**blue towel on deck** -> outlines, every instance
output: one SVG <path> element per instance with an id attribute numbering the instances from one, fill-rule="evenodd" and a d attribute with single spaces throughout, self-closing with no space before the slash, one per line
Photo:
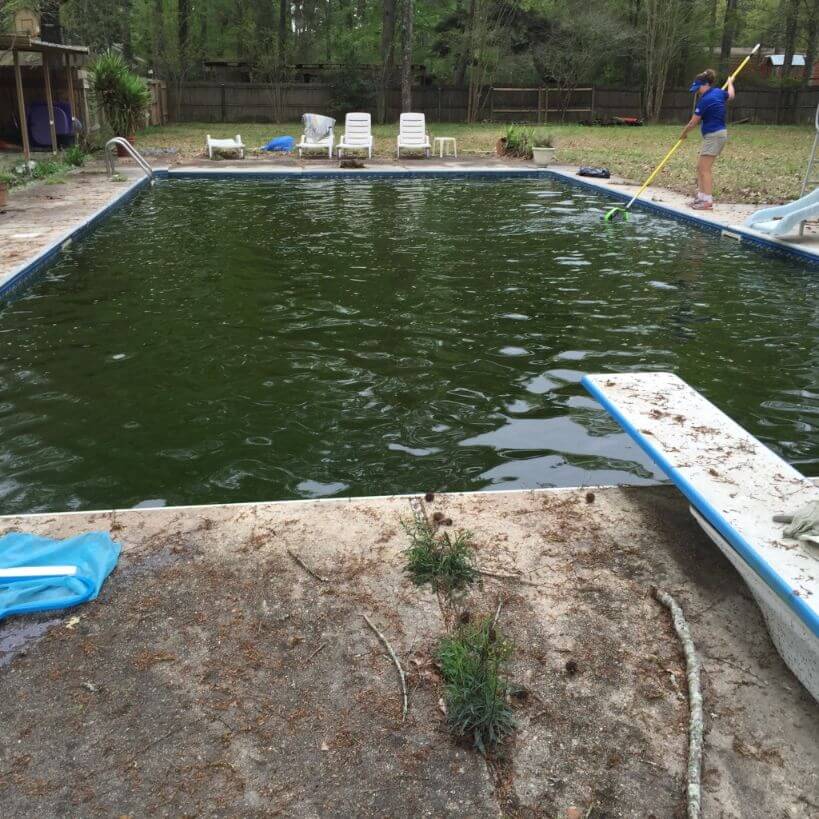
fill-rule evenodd
<path id="1" fill-rule="evenodd" d="M 77 567 L 76 574 L 47 577 L 10 578 L 0 577 L 0 621 L 7 616 L 71 607 L 96 598 L 106 578 L 116 565 L 120 552 L 120 546 L 112 540 L 108 532 L 92 532 L 61 541 L 26 533 L 11 533 L 0 538 L 0 569 L 72 565 Z"/>

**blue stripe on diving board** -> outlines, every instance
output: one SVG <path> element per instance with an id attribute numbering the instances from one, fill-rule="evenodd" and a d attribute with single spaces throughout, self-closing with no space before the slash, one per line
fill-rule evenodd
<path id="1" fill-rule="evenodd" d="M 809 629 L 814 636 L 819 637 L 819 617 L 744 537 L 731 526 L 720 511 L 709 502 L 677 468 L 671 464 L 663 454 L 657 450 L 621 412 L 617 407 L 587 375 L 580 381 L 586 389 L 665 473 L 690 502 L 719 532 L 739 555 L 756 573 L 784 602 Z"/>

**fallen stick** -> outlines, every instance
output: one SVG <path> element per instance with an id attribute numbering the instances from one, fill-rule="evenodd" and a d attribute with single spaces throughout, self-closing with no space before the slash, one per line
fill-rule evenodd
<path id="1" fill-rule="evenodd" d="M 307 659 L 305 663 L 308 663 L 320 652 L 326 647 L 327 643 L 322 643 L 319 647 L 315 649 Z"/>
<path id="2" fill-rule="evenodd" d="M 390 643 L 383 634 L 379 631 L 366 614 L 362 614 L 363 618 L 372 631 L 376 634 L 379 639 L 386 648 L 394 664 L 398 671 L 403 700 L 402 722 L 405 721 L 408 710 L 408 697 L 405 674 L 398 658 Z"/>
<path id="3" fill-rule="evenodd" d="M 672 596 L 654 587 L 652 593 L 656 600 L 670 610 L 675 631 L 682 645 L 686 661 L 690 711 L 689 728 L 689 746 L 687 778 L 687 810 L 689 819 L 699 819 L 701 798 L 701 775 L 703 740 L 703 703 L 700 684 L 700 669 L 699 662 L 690 632 L 682 610 Z"/>
<path id="4" fill-rule="evenodd" d="M 496 612 L 492 622 L 491 628 L 494 629 L 498 621 L 501 611 L 504 602 L 502 598 L 499 598 L 499 600 Z"/>
<path id="5" fill-rule="evenodd" d="M 511 575 L 492 572 L 478 568 L 477 571 L 479 575 L 504 580 L 508 580 L 516 582 L 523 585 L 538 587 L 544 585 L 543 583 L 537 583 L 523 579 L 520 575 Z"/>
<path id="6" fill-rule="evenodd" d="M 286 551 L 290 557 L 303 569 L 310 575 L 319 581 L 323 583 L 329 582 L 328 579 L 318 574 L 305 564 L 301 558 L 289 549 Z"/>

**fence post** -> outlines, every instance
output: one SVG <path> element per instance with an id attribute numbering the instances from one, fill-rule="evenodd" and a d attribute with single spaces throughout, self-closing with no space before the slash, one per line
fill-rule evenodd
<path id="1" fill-rule="evenodd" d="M 226 92 L 225 85 L 223 82 L 220 86 L 220 114 L 221 122 L 226 122 Z"/>
<path id="2" fill-rule="evenodd" d="M 595 100 L 596 88 L 594 84 L 592 86 L 591 93 L 590 118 L 593 123 L 595 120 Z"/>
<path id="3" fill-rule="evenodd" d="M 442 91 L 440 83 L 437 88 L 437 121 L 441 123 L 442 111 Z"/>
<path id="4" fill-rule="evenodd" d="M 494 122 L 494 87 L 490 87 L 489 97 L 490 99 L 490 122 Z M 466 110 L 469 111 L 469 109 Z"/>

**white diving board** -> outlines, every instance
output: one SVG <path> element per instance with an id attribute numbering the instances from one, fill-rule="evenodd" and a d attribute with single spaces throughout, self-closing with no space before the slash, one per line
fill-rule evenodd
<path id="1" fill-rule="evenodd" d="M 793 513 L 812 501 L 819 500 L 819 488 L 674 374 L 655 372 L 584 376 L 582 384 L 656 463 L 691 503 L 693 515 L 741 574 L 761 608 L 773 640 L 781 656 L 815 698 L 819 701 L 819 549 L 782 536 L 783 524 L 773 522 L 773 515 Z"/>

